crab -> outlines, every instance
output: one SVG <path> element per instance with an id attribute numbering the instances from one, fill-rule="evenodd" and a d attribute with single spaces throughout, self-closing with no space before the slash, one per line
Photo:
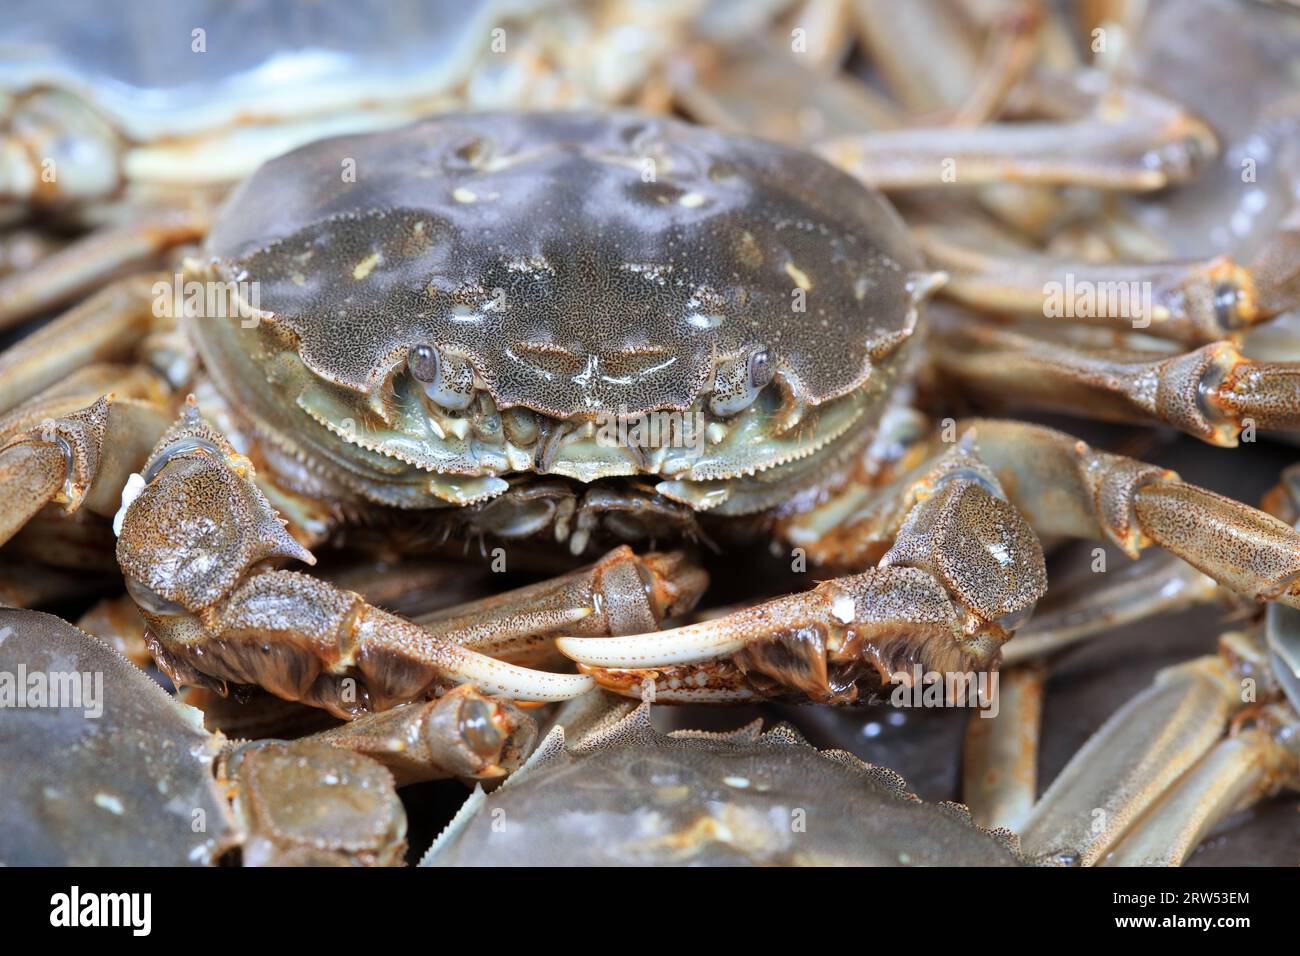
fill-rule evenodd
<path id="1" fill-rule="evenodd" d="M 415 781 L 453 777 L 492 782 L 519 766 L 532 746 L 536 723 L 506 701 L 485 698 L 466 686 L 436 701 L 392 710 L 331 730 L 292 740 L 233 741 L 204 729 L 204 713 L 175 699 L 105 644 L 51 614 L 0 608 L 0 668 L 11 682 L 4 693 L 26 695 L 39 674 L 52 694 L 58 687 L 75 691 L 56 700 L 6 700 L 7 717 L 0 725 L 0 788 L 10 809 L 0 821 L 0 861 L 7 865 L 197 865 L 238 858 L 246 865 L 392 865 L 405 851 L 406 817 L 395 787 Z"/>
<path id="2" fill-rule="evenodd" d="M 1248 243 L 1192 260 L 1160 261 L 1161 250 L 1094 263 L 1042 255 L 1024 242 L 1077 217 L 1083 237 L 1125 252 L 1118 225 L 1035 190 L 1063 184 L 1141 193 L 1189 181 L 1260 134 L 1291 142 L 1276 87 L 1258 84 L 1259 120 L 1223 143 L 1178 102 L 1178 91 L 1065 84 L 1053 67 L 1032 75 L 1012 62 L 1013 81 L 970 103 L 903 83 L 906 107 L 975 124 L 1003 110 L 1035 115 L 1055 92 L 1053 122 L 873 131 L 863 112 L 845 112 L 838 79 L 805 113 L 819 116 L 816 152 L 631 112 L 440 115 L 405 129 L 322 140 L 266 164 L 232 195 L 176 283 L 138 276 L 112 284 L 0 357 L 0 480 L 12 505 L 0 520 L 9 551 L 102 568 L 114 523 L 117 563 L 146 622 L 150 654 L 174 682 L 218 695 L 250 684 L 356 722 L 448 695 L 457 685 L 536 704 L 605 689 L 673 704 L 782 700 L 861 704 L 911 670 L 964 674 L 994 670 L 1047 587 L 1040 539 L 1099 538 L 1132 555 L 1161 544 L 1180 588 L 1295 608 L 1300 602 L 1300 535 L 1289 523 L 1043 425 L 988 418 L 932 421 L 915 410 L 940 386 L 985 399 L 1173 425 L 1213 444 L 1234 444 L 1245 430 L 1294 426 L 1291 364 L 1242 357 L 1240 339 L 1296 304 L 1294 228 L 1285 217 L 1253 221 Z M 530 560 L 541 543 L 595 563 L 525 588 L 411 620 L 327 578 L 286 569 L 370 535 L 396 555 L 465 540 L 500 545 L 500 560 Z M 745 547 L 760 539 L 835 576 L 810 591 L 687 618 L 707 587 L 700 549 Z M 719 128 L 744 115 L 746 86 L 808 92 L 792 59 L 755 57 L 738 43 L 675 75 L 682 108 Z M 1075 323 L 989 317 L 990 310 L 1041 315 L 1048 282 L 1068 275 L 1149 283 L 1156 295 L 1132 329 L 1106 314 Z M 1285 13 L 1245 17 L 1244 37 L 1293 36 Z M 1035 847 L 1094 863 L 1105 852 L 1071 834 Z M 1154 614 L 1164 598 L 1138 585 L 1124 613 Z M 944 158 L 955 159 L 959 194 L 934 201 Z M 1285 64 L 1292 49 L 1282 42 L 1261 51 Z M 1077 637 L 1046 632 L 1039 652 Z M 1274 627 L 1266 632 L 1275 659 L 1286 637 Z M 1160 59 L 1161 33 L 1137 55 Z M 1008 98 L 1018 78 L 1028 105 Z M 1047 803 L 1070 806 L 1064 786 Z"/>
<path id="3" fill-rule="evenodd" d="M 936 284 L 886 200 L 810 153 L 636 114 L 520 114 L 447 115 L 394 132 L 323 140 L 267 164 L 234 193 L 185 279 L 232 293 L 235 307 L 225 318 L 182 308 L 178 320 L 201 376 L 181 418 L 161 431 L 157 402 L 103 397 L 83 408 L 66 384 L 10 413 L 2 463 L 14 490 L 11 527 L 52 501 L 105 514 L 119 493 L 117 559 L 150 629 L 154 658 L 178 684 L 252 684 L 350 716 L 424 698 L 462 682 L 525 701 L 566 700 L 598 682 L 637 696 L 651 680 L 663 700 L 736 700 L 784 694 L 847 703 L 915 661 L 935 671 L 985 670 L 1046 588 L 1039 534 L 1107 536 L 1132 553 L 1153 540 L 1245 595 L 1299 604 L 1300 535 L 1278 520 L 1180 481 L 1171 472 L 1086 446 L 1056 431 L 1009 422 L 974 421 L 950 437 L 896 433 L 891 412 L 914 357 L 923 301 Z M 423 533 L 557 540 L 579 555 L 601 541 L 720 537 L 733 525 L 759 525 L 816 553 L 834 541 L 838 563 L 867 568 L 814 589 L 688 627 L 653 631 L 699 599 L 703 576 L 685 553 L 614 551 L 593 567 L 423 628 L 325 582 L 276 565 L 314 560 L 310 550 L 346 524 L 386 520 L 419 521 Z M 605 429 L 651 416 L 699 423 L 700 442 L 648 446 L 607 440 Z M 587 676 L 525 668 L 511 659 L 538 652 L 539 640 L 580 661 Z M 127 324 L 148 305 L 117 285 L 118 308 L 96 305 L 98 327 Z M 7 358 L 31 381 L 47 375 L 29 339 Z M 336 176 L 340 156 L 370 172 L 356 184 Z M 125 472 L 142 444 L 154 446 L 140 472 Z"/>
<path id="4" fill-rule="evenodd" d="M 895 772 L 867 764 L 846 751 L 817 751 L 786 723 L 763 731 L 761 719 L 731 732 L 655 731 L 648 702 L 616 719 L 617 705 L 606 705 L 595 727 L 577 726 L 563 713 L 527 765 L 489 796 L 479 788 L 421 859 L 421 866 L 490 865 L 845 865 L 930 866 L 955 863 L 984 866 L 1015 866 L 1021 859 L 1015 840 L 1007 831 L 988 831 L 973 824 L 964 806 L 920 802 Z"/>

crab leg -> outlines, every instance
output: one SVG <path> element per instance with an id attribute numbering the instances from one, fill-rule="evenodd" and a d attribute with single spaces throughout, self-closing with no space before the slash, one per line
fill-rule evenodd
<path id="1" fill-rule="evenodd" d="M 1037 768 L 1038 746 L 1046 669 L 1039 663 L 1019 667 L 1003 667 L 999 673 L 997 710 L 993 713 L 975 712 L 968 721 L 963 754 L 963 798 L 977 824 L 986 827 L 1004 827 L 1017 832 L 1033 806 L 1037 792 Z"/>
<path id="2" fill-rule="evenodd" d="M 167 415 L 155 404 L 126 397 L 119 400 L 111 393 L 83 405 L 89 396 L 76 393 L 31 401 L 0 420 L 0 494 L 8 504 L 0 513 L 0 545 L 7 541 L 49 503 L 61 504 L 69 514 L 85 506 L 88 511 L 107 517 L 113 513 L 120 490 L 131 473 L 143 463 L 149 448 L 166 427 Z"/>
<path id="3" fill-rule="evenodd" d="M 1022 847 L 1027 856 L 1059 859 L 1063 862 L 1091 865 L 1101 860 L 1133 822 L 1214 746 L 1225 730 L 1230 713 L 1240 704 L 1239 688 L 1228 667 L 1217 657 L 1208 657 L 1160 671 L 1153 684 L 1122 707 L 1090 738 L 1046 791 L 1020 832 Z"/>
<path id="4" fill-rule="evenodd" d="M 1037 52 L 1042 11 L 1039 7 L 1029 5 L 1022 7 L 1009 7 L 997 20 L 991 30 L 984 64 L 972 89 L 953 116 L 953 125 L 972 127 L 993 119 L 1010 93 L 1025 76 L 1033 63 Z"/>
<path id="5" fill-rule="evenodd" d="M 93 363 L 126 361 L 133 357 L 141 339 L 153 328 L 155 321 L 150 308 L 150 278 L 137 276 L 115 282 L 82 303 L 28 335 L 0 355 L 0 414 Z"/>
<path id="6" fill-rule="evenodd" d="M 944 295 L 985 311 L 1009 311 L 1046 321 L 1075 322 L 1136 331 L 1189 344 L 1207 343 L 1272 318 L 1300 304 L 1292 277 L 1271 252 L 1260 254 L 1249 268 L 1223 256 L 1202 260 L 1141 263 L 1068 261 L 1048 256 L 1007 241 L 1002 234 L 968 216 L 954 217 L 947 213 L 942 220 L 926 219 L 913 223 L 913 233 L 931 263 L 949 273 Z M 1275 234 L 1271 248 L 1295 247 L 1295 232 Z"/>
<path id="7" fill-rule="evenodd" d="M 530 752 L 538 734 L 535 721 L 507 700 L 482 696 L 471 686 L 462 685 L 433 700 L 402 705 L 385 711 L 367 714 L 340 726 L 311 735 L 305 739 L 338 746 L 374 759 L 391 770 L 397 786 L 452 777 L 488 780 L 501 778 L 518 768 Z"/>
<path id="8" fill-rule="evenodd" d="M 942 323 L 936 329 L 933 359 L 937 367 L 978 395 L 1073 414 L 1086 407 L 1091 417 L 1120 421 L 1163 422 L 1211 444 L 1235 448 L 1243 428 L 1295 430 L 1300 427 L 1300 363 L 1256 361 L 1243 357 L 1231 342 L 1219 341 L 1191 352 L 1169 356 L 1133 351 L 1084 349 L 981 323 Z"/>
<path id="9" fill-rule="evenodd" d="M 979 71 L 980 39 L 977 25 L 959 9 L 941 0 L 918 0 L 903 5 L 888 0 L 853 0 L 854 22 L 873 64 L 880 72 L 889 88 L 911 113 L 940 113 L 953 109 L 966 100 Z"/>
<path id="10" fill-rule="evenodd" d="M 1008 493 L 1008 498 L 1042 539 L 1057 537 L 1109 540 L 1134 559 L 1148 544 L 1158 544 L 1229 589 L 1254 600 L 1275 600 L 1291 606 L 1300 605 L 1300 533 L 1280 520 L 1241 503 L 1184 482 L 1172 471 L 1095 449 L 1060 431 L 1018 422 L 983 419 L 953 423 L 952 435 L 964 435 L 972 428 L 980 456 Z M 883 489 L 852 488 L 778 528 L 781 534 L 813 555 L 836 552 L 846 564 L 878 555 L 893 539 L 900 525 L 900 507 L 914 500 L 916 476 L 932 466 L 925 463 Z M 954 446 L 942 440 L 948 430 L 930 440 L 929 459 Z M 811 533 L 834 542 L 833 549 L 816 548 L 806 540 Z M 922 443 L 910 453 L 925 458 L 927 450 Z"/>
<path id="11" fill-rule="evenodd" d="M 1066 434 L 1044 427 L 1017 422 L 980 419 L 962 424 L 975 429 L 981 457 L 1010 493 L 1009 497 L 1039 535 L 1107 539 L 1135 558 L 1143 546 L 1158 544 L 1225 586 L 1255 600 L 1275 600 L 1292 607 L 1300 606 L 1300 532 L 1270 515 L 1181 480 L 1176 473 L 1126 457 L 1097 450 Z"/>
<path id="12" fill-rule="evenodd" d="M 140 477 L 129 482 L 120 516 L 117 556 L 132 594 L 150 626 L 156 660 L 177 682 L 222 687 L 226 681 L 258 685 L 285 699 L 302 700 L 345 717 L 421 699 L 458 684 L 471 683 L 488 693 L 535 701 L 568 699 L 589 689 L 593 681 L 580 675 L 546 673 L 503 662 L 433 636 L 417 624 L 371 606 L 358 595 L 303 574 L 269 569 L 275 561 L 289 559 L 313 563 L 315 558 L 292 537 L 254 482 L 252 465 L 201 419 L 191 398 L 181 419 L 163 436 Z"/>
<path id="13" fill-rule="evenodd" d="M 1151 95 L 1128 92 L 1099 104 L 1098 115 L 1073 121 L 990 124 L 973 129 L 942 127 L 889 130 L 831 138 L 815 147 L 822 156 L 868 184 L 884 190 L 905 190 L 953 185 L 976 186 L 1010 180 L 1023 183 L 1082 185 L 1107 190 L 1151 191 L 1189 180 L 1217 150 L 1217 143 L 1208 126 L 1178 108 Z"/>
<path id="14" fill-rule="evenodd" d="M 1296 755 L 1292 742 L 1295 714 L 1285 705 L 1268 705 L 1256 726 L 1217 745 L 1234 713 L 1244 715 L 1255 693 L 1272 694 L 1272 684 L 1257 685 L 1257 678 L 1267 675 L 1266 655 L 1258 633 L 1230 632 L 1220 639 L 1220 653 L 1161 670 L 1151 685 L 1118 710 L 1076 754 L 1044 794 L 1020 833 L 1025 854 L 1090 865 L 1101 862 L 1176 864 L 1220 818 L 1275 791 L 1280 782 L 1294 778 Z"/>
<path id="15" fill-rule="evenodd" d="M 0 329 L 45 312 L 79 296 L 125 270 L 150 264 L 163 252 L 175 246 L 202 238 L 208 227 L 208 215 L 192 209 L 174 209 L 151 215 L 123 225 L 98 230 L 42 260 L 29 270 L 0 279 Z"/>
<path id="16" fill-rule="evenodd" d="M 977 23 L 963 8 L 928 0 L 903 6 L 883 0 L 857 0 L 854 5 L 859 34 L 873 64 L 880 70 L 887 85 L 907 107 L 909 112 L 942 117 L 950 115 L 953 125 L 968 126 L 984 122 L 995 115 L 1008 94 L 1033 62 L 1043 10 L 1032 4 L 1009 5 L 992 12 L 991 23 Z"/>
<path id="17" fill-rule="evenodd" d="M 1295 746 L 1298 718 L 1286 705 L 1276 705 L 1267 709 L 1261 726 L 1248 728 L 1221 741 L 1125 834 L 1117 846 L 1100 863 L 1106 866 L 1180 866 L 1208 833 L 1223 819 L 1277 793 L 1283 785 L 1295 785 L 1300 767 Z"/>
<path id="18" fill-rule="evenodd" d="M 916 485 L 917 501 L 907 513 L 893 546 L 872 571 L 826 581 L 807 593 L 783 597 L 696 624 L 653 633 L 601 639 L 566 637 L 556 642 L 561 651 L 576 660 L 604 686 L 629 695 L 641 694 L 652 679 L 657 700 L 718 702 L 793 693 L 817 701 L 843 703 L 856 700 L 864 690 L 879 688 L 918 662 L 925 670 L 963 673 L 991 666 L 1014 621 L 1028 612 L 1046 588 L 1040 545 L 966 442 L 949 451 Z"/>
<path id="19" fill-rule="evenodd" d="M 627 545 L 614 549 L 593 565 L 556 578 L 416 618 L 416 622 L 440 640 L 466 647 L 500 660 L 537 667 L 565 660 L 555 650 L 553 638 L 560 633 L 579 635 L 614 635 L 654 630 L 662 619 L 685 613 L 695 605 L 707 585 L 707 575 L 680 552 L 635 555 Z"/>
<path id="20" fill-rule="evenodd" d="M 832 75 L 838 70 L 847 56 L 852 44 L 850 17 L 847 0 L 803 0 L 794 16 L 794 21 L 805 29 L 807 45 L 804 53 L 818 69 Z"/>

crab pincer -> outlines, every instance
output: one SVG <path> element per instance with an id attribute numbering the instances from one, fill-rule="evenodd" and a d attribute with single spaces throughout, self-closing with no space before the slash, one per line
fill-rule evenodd
<path id="1" fill-rule="evenodd" d="M 655 633 L 597 639 L 561 638 L 556 644 L 602 685 L 627 694 L 641 694 L 652 680 L 655 699 L 708 702 L 794 696 L 825 703 L 853 704 L 919 664 L 925 671 L 966 672 L 996 668 L 1000 647 L 1047 589 L 1041 546 L 1025 521 L 1005 499 L 1001 487 L 966 440 L 951 451 L 911 490 L 918 500 L 907 513 L 890 550 L 872 570 L 823 582 L 807 593 L 783 597 L 715 619 Z"/>
<path id="2" fill-rule="evenodd" d="M 578 695 L 593 685 L 588 677 L 530 670 L 439 639 L 414 623 L 371 606 L 358 595 L 304 574 L 274 569 L 274 560 L 294 559 L 314 564 L 314 557 L 292 537 L 252 480 L 253 466 L 200 417 L 192 402 L 181 420 L 163 436 L 139 483 L 125 496 L 117 551 L 131 592 L 148 623 L 155 659 L 176 683 L 209 686 L 225 691 L 226 683 L 255 684 L 288 699 L 305 701 L 348 717 L 424 698 L 464 682 L 517 700 L 561 700 Z"/>

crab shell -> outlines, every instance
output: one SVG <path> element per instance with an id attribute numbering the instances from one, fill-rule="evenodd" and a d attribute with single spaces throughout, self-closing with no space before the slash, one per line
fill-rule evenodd
<path id="1" fill-rule="evenodd" d="M 869 439 L 930 285 L 898 216 L 883 198 L 814 156 L 778 145 L 637 114 L 564 112 L 445 115 L 390 132 L 322 140 L 266 164 L 235 191 L 210 235 L 199 275 L 229 283 L 243 319 L 193 317 L 190 324 L 206 364 L 227 396 L 239 395 L 253 419 L 308 458 L 330 462 L 354 489 L 372 500 L 409 507 L 482 501 L 507 489 L 502 476 L 548 473 L 586 482 L 617 476 L 655 476 L 659 493 L 703 511 L 719 482 L 750 486 L 739 510 L 757 511 L 809 481 L 833 456 L 843 461 Z M 679 416 L 708 440 L 663 442 L 649 449 L 601 432 L 615 423 L 643 422 L 654 413 Z M 408 355 L 421 346 L 435 350 L 442 380 L 433 392 L 407 366 Z M 759 382 L 745 377 L 760 358 L 771 373 Z"/>
<path id="2" fill-rule="evenodd" d="M 107 646 L 51 614 L 0 608 L 0 797 L 6 810 L 0 820 L 0 865 L 192 865 L 212 863 L 242 836 L 214 779 L 213 766 L 224 741 L 204 731 L 201 712 L 175 701 L 147 676 Z M 38 707 L 28 691 L 39 682 L 44 686 L 64 689 L 63 696 L 42 698 Z M 7 695 L 25 693 L 23 707 Z"/>
<path id="3" fill-rule="evenodd" d="M 635 712 L 568 747 L 563 727 L 555 728 L 524 768 L 488 797 L 478 789 L 420 862 L 422 866 L 619 865 L 949 865 L 1014 866 L 1020 862 L 1016 841 L 1007 832 L 980 829 L 961 805 L 921 803 L 894 772 L 867 764 L 845 751 L 818 751 L 785 723 L 760 733 L 760 720 L 727 735 L 683 730 L 665 736 L 653 728 L 647 703 Z"/>

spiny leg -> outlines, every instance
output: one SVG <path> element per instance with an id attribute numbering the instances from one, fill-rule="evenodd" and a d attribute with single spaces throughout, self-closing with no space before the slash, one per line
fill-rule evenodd
<path id="1" fill-rule="evenodd" d="M 1133 350 L 1086 348 L 1019 331 L 972 321 L 941 321 L 934 326 L 932 360 L 945 376 L 958 381 L 969 392 L 1007 404 L 1047 409 L 1077 415 L 1084 408 L 1089 417 L 1120 421 L 1163 422 L 1211 444 L 1234 447 L 1244 428 L 1294 430 L 1300 427 L 1300 363 L 1259 361 L 1243 357 L 1234 344 L 1223 340 L 1183 354 L 1169 355 Z"/>
<path id="2" fill-rule="evenodd" d="M 872 571 L 826 581 L 804 594 L 783 597 L 710 620 L 661 632 L 603 639 L 561 638 L 557 645 L 605 687 L 636 696 L 652 680 L 657 700 L 717 702 L 768 696 L 796 696 L 823 702 L 846 703 L 889 682 L 918 663 L 924 670 L 962 673 L 994 667 L 1001 644 L 1046 589 L 1040 545 L 967 442 L 946 452 L 898 496 L 903 513 L 891 547 Z"/>

